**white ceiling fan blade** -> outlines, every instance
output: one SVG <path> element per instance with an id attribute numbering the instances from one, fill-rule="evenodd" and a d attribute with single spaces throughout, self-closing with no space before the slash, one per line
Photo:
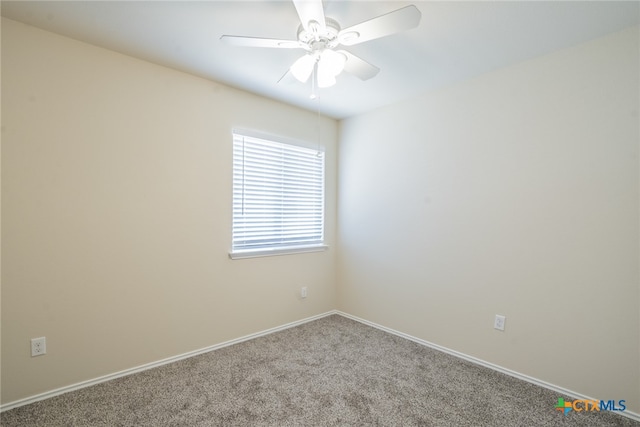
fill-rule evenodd
<path id="1" fill-rule="evenodd" d="M 302 47 L 298 41 L 294 40 L 284 40 L 267 38 L 263 38 L 240 36 L 223 35 L 220 39 L 224 43 L 235 46 L 250 47 L 282 48 L 300 48 Z"/>
<path id="2" fill-rule="evenodd" d="M 338 37 L 341 44 L 349 46 L 375 39 L 413 28 L 419 24 L 421 17 L 421 13 L 414 5 L 410 5 L 344 29 L 340 32 Z"/>
<path id="3" fill-rule="evenodd" d="M 379 68 L 348 52 L 344 50 L 336 51 L 346 56 L 347 59 L 343 70 L 363 80 L 367 80 L 377 75 L 380 70 Z"/>
<path id="4" fill-rule="evenodd" d="M 315 21 L 319 24 L 321 29 L 324 29 L 326 25 L 323 7 L 322 0 L 292 0 L 296 9 L 303 27 L 306 31 L 314 31 L 308 27 L 310 27 L 310 23 Z"/>

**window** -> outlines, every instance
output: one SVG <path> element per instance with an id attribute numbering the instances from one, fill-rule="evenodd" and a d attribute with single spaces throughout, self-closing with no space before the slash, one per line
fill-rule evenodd
<path id="1" fill-rule="evenodd" d="M 277 137 L 261 135 L 255 132 L 234 130 L 233 135 L 233 217 L 231 258 L 239 258 L 313 251 L 327 249 L 324 245 L 324 150 L 319 147 Z"/>

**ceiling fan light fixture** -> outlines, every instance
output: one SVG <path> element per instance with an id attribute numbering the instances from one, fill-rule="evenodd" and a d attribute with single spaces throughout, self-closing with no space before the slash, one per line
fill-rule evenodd
<path id="1" fill-rule="evenodd" d="M 326 72 L 332 74 L 334 77 L 340 74 L 344 69 L 347 58 L 344 54 L 329 49 L 325 49 L 320 56 L 320 63 L 322 68 L 326 69 Z"/>
<path id="2" fill-rule="evenodd" d="M 344 54 L 329 49 L 325 49 L 320 55 L 317 72 L 317 79 L 318 87 L 323 88 L 333 86 L 336 82 L 336 76 L 340 74 L 344 69 L 347 58 Z"/>
<path id="3" fill-rule="evenodd" d="M 290 68 L 292 75 L 300 82 L 304 83 L 308 80 L 312 73 L 316 62 L 316 58 L 310 54 L 306 54 L 299 58 Z"/>
<path id="4" fill-rule="evenodd" d="M 317 80 L 317 84 L 319 88 L 326 88 L 332 86 L 336 84 L 336 80 L 335 76 L 331 73 L 327 72 L 326 68 L 322 67 L 321 64 L 318 64 Z"/>

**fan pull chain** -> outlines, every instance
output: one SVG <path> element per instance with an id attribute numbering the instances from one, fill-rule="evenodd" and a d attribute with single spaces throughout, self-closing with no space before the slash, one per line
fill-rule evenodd
<path id="1" fill-rule="evenodd" d="M 312 84 L 311 90 L 310 99 L 315 99 L 318 97 L 317 92 L 317 71 L 318 65 L 317 60 L 312 71 L 311 86 Z"/>
<path id="2" fill-rule="evenodd" d="M 317 113 L 316 117 L 317 141 L 317 153 L 316 155 L 318 158 L 321 157 L 321 152 L 320 148 L 321 144 L 321 132 L 320 111 L 320 97 L 316 97 L 316 107 Z"/>

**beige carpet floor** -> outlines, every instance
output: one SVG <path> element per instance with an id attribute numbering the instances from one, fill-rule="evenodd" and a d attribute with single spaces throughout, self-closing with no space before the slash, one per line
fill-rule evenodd
<path id="1" fill-rule="evenodd" d="M 5 426 L 350 426 L 639 426 L 636 422 L 611 412 L 570 413 L 566 416 L 554 408 L 559 397 L 568 397 L 440 352 L 337 315 L 333 315 L 312 322 L 184 360 L 10 410 L 0 414 L 0 425 Z"/>

